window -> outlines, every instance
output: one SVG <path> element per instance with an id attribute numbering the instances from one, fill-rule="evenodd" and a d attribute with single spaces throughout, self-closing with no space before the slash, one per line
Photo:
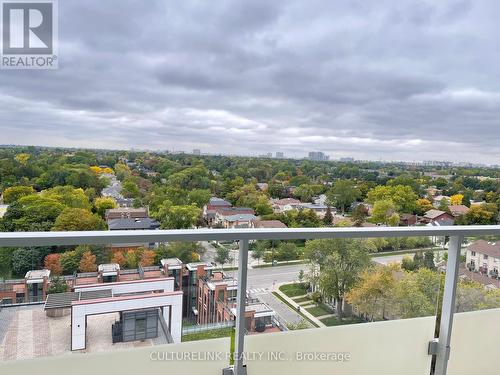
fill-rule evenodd
<path id="1" fill-rule="evenodd" d="M 483 259 L 486 260 L 488 259 L 488 255 L 483 255 Z"/>
<path id="2" fill-rule="evenodd" d="M 471 256 L 476 256 L 476 252 L 475 251 L 471 251 Z"/>

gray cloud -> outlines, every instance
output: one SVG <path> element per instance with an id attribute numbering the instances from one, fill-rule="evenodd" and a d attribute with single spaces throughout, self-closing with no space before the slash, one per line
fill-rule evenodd
<path id="1" fill-rule="evenodd" d="M 61 146 L 202 150 L 208 152 L 255 154 L 281 150 L 289 155 L 301 156 L 312 150 L 321 150 L 335 157 L 350 156 L 367 159 L 409 160 L 440 159 L 500 163 L 500 85 L 498 81 L 500 53 L 497 44 L 499 3 L 494 1 L 427 1 L 417 0 L 368 2 L 364 1 L 232 1 L 198 2 L 131 1 L 109 2 L 68 0 L 59 3 L 60 43 L 58 71 L 0 71 L 0 143 L 39 144 Z"/>

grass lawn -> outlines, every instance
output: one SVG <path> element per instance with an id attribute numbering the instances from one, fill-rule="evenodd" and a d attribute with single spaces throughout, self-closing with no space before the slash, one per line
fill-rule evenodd
<path id="1" fill-rule="evenodd" d="M 309 298 L 311 297 L 305 296 L 307 297 L 301 297 L 292 299 L 297 303 L 300 304 L 304 302 L 311 302 L 313 301 Z"/>
<path id="2" fill-rule="evenodd" d="M 321 318 L 321 322 L 325 324 L 327 326 L 334 326 L 350 324 L 362 323 L 364 321 L 359 318 L 353 317 L 341 319 L 343 320 L 341 322 L 337 317 L 333 316 L 334 317 L 330 317 L 322 319 Z"/>
<path id="3" fill-rule="evenodd" d="M 296 283 L 292 284 L 286 284 L 279 287 L 280 291 L 287 295 L 289 297 L 295 297 L 303 295 L 307 293 L 306 286 L 306 284 L 302 283 Z"/>
<path id="4" fill-rule="evenodd" d="M 333 310 L 326 305 L 321 303 L 313 307 L 305 309 L 314 316 L 316 317 L 324 315 L 332 314 L 333 312 Z"/>
<path id="5" fill-rule="evenodd" d="M 279 294 L 276 292 L 272 292 L 273 295 L 288 306 L 290 308 L 298 313 L 298 314 L 312 325 L 315 327 L 319 327 L 316 323 L 312 321 L 305 315 L 301 312 L 299 311 L 286 300 Z"/>
<path id="6" fill-rule="evenodd" d="M 183 335 L 182 338 L 182 342 L 195 341 L 205 340 L 226 337 L 230 337 L 232 332 L 233 328 L 229 327 L 229 328 L 216 329 Z"/>

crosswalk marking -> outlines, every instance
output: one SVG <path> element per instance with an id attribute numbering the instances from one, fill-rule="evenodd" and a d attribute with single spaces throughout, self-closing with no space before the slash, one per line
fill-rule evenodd
<path id="1" fill-rule="evenodd" d="M 256 289 L 251 289 L 247 290 L 247 294 L 255 295 L 262 294 L 267 294 L 269 292 L 268 288 L 254 288 Z"/>

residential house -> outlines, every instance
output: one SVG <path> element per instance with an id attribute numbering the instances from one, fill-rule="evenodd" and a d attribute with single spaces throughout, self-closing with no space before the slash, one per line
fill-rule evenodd
<path id="1" fill-rule="evenodd" d="M 148 218 L 149 214 L 147 208 L 135 208 L 121 207 L 123 208 L 108 209 L 105 213 L 105 219 L 108 220 L 112 219 L 137 218 Z"/>
<path id="2" fill-rule="evenodd" d="M 500 241 L 496 242 L 489 242 L 485 240 L 479 240 L 472 243 L 468 248 L 466 254 L 466 266 L 470 271 L 477 272 L 495 278 L 499 278 L 500 258 Z"/>
<path id="3" fill-rule="evenodd" d="M 274 212 L 277 213 L 283 213 L 290 210 L 295 210 L 299 208 L 302 204 L 303 203 L 299 200 L 292 198 L 283 198 L 272 202 L 272 207 Z"/>
<path id="4" fill-rule="evenodd" d="M 222 223 L 223 227 L 227 229 L 232 228 L 248 228 L 252 227 L 252 223 L 258 218 L 254 214 L 250 214 L 246 213 L 247 214 L 239 214 L 224 216 Z"/>
<path id="5" fill-rule="evenodd" d="M 257 228 L 270 228 L 268 229 L 277 228 L 288 228 L 285 224 L 278 220 L 256 220 L 252 223 L 252 227 Z"/>
<path id="6" fill-rule="evenodd" d="M 232 207 L 231 203 L 223 199 L 215 197 L 212 197 L 207 204 L 203 207 L 203 217 L 209 226 L 211 226 L 215 223 L 216 213 L 219 209 L 220 210 L 228 209 Z"/>
<path id="7" fill-rule="evenodd" d="M 255 211 L 253 209 L 245 207 L 224 207 L 215 210 L 215 216 L 212 221 L 212 225 L 215 225 L 228 228 L 226 227 L 227 222 L 226 217 L 232 217 L 240 215 L 255 215 Z"/>
<path id="8" fill-rule="evenodd" d="M 448 208 L 450 212 L 453 217 L 457 218 L 466 214 L 469 210 L 470 209 L 466 206 L 461 204 L 462 205 L 452 205 L 448 206 Z"/>
<path id="9" fill-rule="evenodd" d="M 319 204 L 305 203 L 304 203 L 299 206 L 299 209 L 309 209 L 315 212 L 320 218 L 324 218 L 328 209 L 328 206 Z M 335 210 L 331 208 L 333 215 L 335 212 Z"/>
<path id="10" fill-rule="evenodd" d="M 402 214 L 400 217 L 400 226 L 413 226 L 417 224 L 418 222 L 418 216 L 413 214 Z"/>
<path id="11" fill-rule="evenodd" d="M 434 209 L 431 209 L 424 214 L 422 218 L 422 222 L 429 225 L 439 226 L 452 225 L 454 224 L 454 217 L 450 214 L 446 212 Z"/>
<path id="12" fill-rule="evenodd" d="M 435 208 L 438 208 L 441 204 L 444 201 L 448 206 L 451 202 L 451 198 L 448 196 L 439 195 L 437 196 L 432 197 L 433 201 L 433 203 L 432 203 Z"/>

